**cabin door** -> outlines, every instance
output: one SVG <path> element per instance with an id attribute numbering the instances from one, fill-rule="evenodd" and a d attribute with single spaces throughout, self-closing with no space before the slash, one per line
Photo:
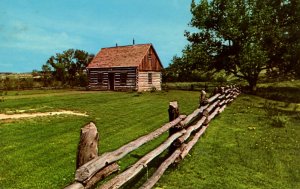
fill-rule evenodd
<path id="1" fill-rule="evenodd" d="M 115 74 L 113 73 L 109 73 L 108 75 L 109 83 L 108 81 L 109 87 L 108 85 L 109 90 L 114 90 L 114 86 Z"/>

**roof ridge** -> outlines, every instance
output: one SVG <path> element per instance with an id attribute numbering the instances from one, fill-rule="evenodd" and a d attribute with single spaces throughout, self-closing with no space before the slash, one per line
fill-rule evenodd
<path id="1" fill-rule="evenodd" d="M 144 43 L 146 44 L 141 44 L 127 45 L 119 46 L 105 47 L 101 49 L 105 49 L 114 48 L 123 47 L 127 47 L 136 46 L 149 45 L 150 45 L 151 47 L 152 43 Z"/>
<path id="2" fill-rule="evenodd" d="M 154 49 L 152 43 L 147 43 L 145 44 L 140 44 L 123 46 L 115 47 L 109 47 L 101 48 L 101 49 L 96 55 L 90 63 L 89 62 L 88 68 L 97 67 L 107 68 L 108 67 L 136 67 L 140 65 L 147 54 L 148 50 L 152 48 Z M 159 58 L 155 50 L 153 50 L 159 61 L 160 62 Z"/>

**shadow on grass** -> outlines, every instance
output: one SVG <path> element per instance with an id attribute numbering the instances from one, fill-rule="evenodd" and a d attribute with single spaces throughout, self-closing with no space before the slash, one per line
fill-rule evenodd
<path id="1" fill-rule="evenodd" d="M 151 177 L 152 175 L 160 165 L 163 161 L 167 159 L 169 155 L 167 153 L 163 153 L 163 154 L 157 157 L 149 163 L 147 167 L 145 168 L 136 176 L 130 181 L 123 186 L 123 189 L 133 189 L 141 187 L 147 180 L 147 179 Z"/>
<path id="2" fill-rule="evenodd" d="M 266 99 L 280 101 L 290 103 L 300 103 L 300 88 L 290 87 L 276 87 L 271 86 L 267 87 L 262 87 L 258 88 L 255 94 L 255 95 Z"/>

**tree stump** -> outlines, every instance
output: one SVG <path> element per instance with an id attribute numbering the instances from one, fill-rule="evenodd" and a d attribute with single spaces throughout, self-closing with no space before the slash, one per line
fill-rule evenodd
<path id="1" fill-rule="evenodd" d="M 76 170 L 77 169 L 84 164 L 98 156 L 98 145 L 99 137 L 97 129 L 94 123 L 92 122 L 90 122 L 90 123 L 82 128 L 81 127 L 80 140 L 78 147 L 77 156 Z"/>

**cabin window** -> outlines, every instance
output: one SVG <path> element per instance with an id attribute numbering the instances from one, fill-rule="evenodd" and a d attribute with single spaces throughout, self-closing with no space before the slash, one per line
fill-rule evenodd
<path id="1" fill-rule="evenodd" d="M 98 83 L 101 84 L 102 84 L 103 80 L 103 73 L 98 73 Z"/>
<path id="2" fill-rule="evenodd" d="M 121 73 L 120 76 L 120 81 L 121 85 L 126 85 L 127 79 L 127 73 Z"/>
<path id="3" fill-rule="evenodd" d="M 148 73 L 148 84 L 152 84 L 152 73 Z"/>

